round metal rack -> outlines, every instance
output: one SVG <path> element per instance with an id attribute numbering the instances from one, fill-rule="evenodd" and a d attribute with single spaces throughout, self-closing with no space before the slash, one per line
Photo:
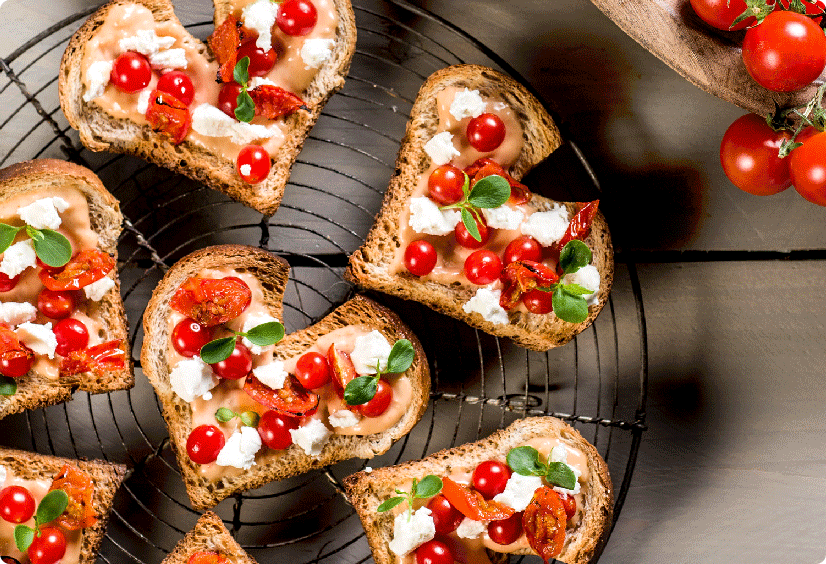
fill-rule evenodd
<path id="1" fill-rule="evenodd" d="M 359 31 L 357 48 L 345 87 L 331 99 L 297 159 L 282 205 L 273 217 L 265 217 L 185 178 L 134 158 L 86 151 L 60 112 L 57 93 L 57 68 L 68 39 L 94 7 L 54 23 L 0 61 L 0 166 L 37 157 L 65 158 L 91 167 L 120 201 L 126 220 L 119 248 L 121 286 L 127 312 L 137 384 L 131 391 L 91 396 L 79 391 L 69 403 L 6 418 L 0 440 L 3 445 L 72 457 L 98 458 L 128 464 L 129 474 L 118 495 L 99 558 L 101 562 L 160 562 L 200 516 L 191 508 L 169 442 L 156 397 L 140 369 L 141 317 L 152 291 L 167 268 L 185 254 L 213 243 L 253 244 L 285 257 L 293 267 L 284 306 L 288 332 L 310 325 L 355 291 L 342 277 L 348 254 L 359 246 L 378 212 L 417 89 L 431 72 L 451 64 L 470 62 L 496 67 L 519 78 L 508 65 L 478 41 L 426 11 L 400 0 L 353 0 Z M 616 486 L 615 518 L 619 516 L 632 476 L 644 425 L 647 372 L 645 318 L 634 264 L 618 264 L 611 299 L 593 326 L 565 347 L 538 354 L 487 335 L 416 304 L 374 296 L 397 311 L 421 339 L 433 372 L 432 400 L 421 422 L 386 454 L 370 461 L 354 460 L 269 485 L 222 502 L 215 508 L 237 539 L 259 562 L 364 562 L 372 558 L 359 520 L 343 496 L 339 485 L 343 477 L 367 466 L 387 466 L 480 438 L 518 418 L 549 413 L 573 423 L 607 460 Z M 600 189 L 577 147 L 568 140 L 560 151 L 557 175 L 566 178 L 571 198 Z M 176 2 L 179 17 L 196 37 L 205 38 L 212 30 L 211 3 Z"/>

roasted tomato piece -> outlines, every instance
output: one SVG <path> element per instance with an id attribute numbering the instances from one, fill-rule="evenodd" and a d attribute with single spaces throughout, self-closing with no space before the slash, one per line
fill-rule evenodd
<path id="1" fill-rule="evenodd" d="M 63 466 L 53 481 L 49 491 L 59 489 L 64 491 L 68 496 L 68 504 L 66 510 L 57 518 L 56 522 L 63 527 L 70 530 L 76 530 L 90 527 L 97 522 L 93 506 L 94 484 L 91 476 L 75 467 L 67 464 Z"/>
<path id="2" fill-rule="evenodd" d="M 347 384 L 358 376 L 352 361 L 348 353 L 336 349 L 334 343 L 328 350 L 327 358 L 332 371 L 332 381 L 337 392 L 342 396 Z"/>
<path id="3" fill-rule="evenodd" d="M 108 254 L 96 249 L 90 249 L 81 251 L 72 257 L 66 265 L 59 269 L 43 269 L 39 271 L 39 277 L 44 286 L 50 290 L 57 291 L 78 290 L 105 277 L 115 267 L 115 260 Z"/>
<path id="4" fill-rule="evenodd" d="M 188 561 L 188 564 L 229 564 L 229 560 L 224 556 L 215 552 L 198 552 L 191 555 Z"/>
<path id="5" fill-rule="evenodd" d="M 536 491 L 531 501 L 523 514 L 523 528 L 530 546 L 546 562 L 557 556 L 561 553 L 563 546 L 567 521 L 565 509 L 558 493 L 546 485 Z"/>
<path id="6" fill-rule="evenodd" d="M 532 194 L 528 188 L 514 179 L 507 173 L 503 167 L 490 158 L 485 157 L 479 159 L 471 165 L 467 167 L 464 171 L 471 179 L 471 187 L 480 179 L 488 176 L 495 175 L 501 176 L 507 180 L 511 187 L 511 195 L 508 201 L 510 204 L 517 205 L 525 204 L 531 200 Z"/>
<path id="7" fill-rule="evenodd" d="M 306 106 L 301 98 L 294 94 L 280 87 L 271 85 L 262 85 L 248 91 L 255 105 L 255 114 L 264 116 L 268 119 L 276 119 L 283 116 L 291 114 L 301 108 Z"/>
<path id="8" fill-rule="evenodd" d="M 181 143 L 191 128 L 191 115 L 188 106 L 170 94 L 159 90 L 154 90 L 150 97 L 150 102 L 146 114 L 147 120 L 154 131 L 167 134 L 175 145 Z"/>
<path id="9" fill-rule="evenodd" d="M 496 521 L 506 519 L 516 512 L 513 508 L 492 500 L 486 500 L 481 493 L 459 484 L 448 478 L 443 478 L 443 487 L 441 493 L 456 509 L 468 518 L 479 521 Z"/>
<path id="10" fill-rule="evenodd" d="M 0 323 L 0 374 L 8 377 L 17 378 L 26 374 L 29 370 L 35 358 L 35 353 L 21 342 L 14 331 L 4 323 Z"/>
<path id="11" fill-rule="evenodd" d="M 126 359 L 126 354 L 122 347 L 122 340 L 113 340 L 90 347 L 70 352 L 60 362 L 60 376 L 69 376 L 91 371 L 96 374 L 103 374 L 109 371 L 122 369 L 125 365 Z"/>
<path id="12" fill-rule="evenodd" d="M 240 279 L 235 277 L 227 277 L 219 279 L 200 278 L 196 276 L 188 279 L 180 286 L 170 301 L 170 307 L 175 310 L 194 320 L 202 326 L 211 327 L 227 322 L 239 316 L 251 304 L 252 294 L 248 285 Z"/>
<path id="13" fill-rule="evenodd" d="M 285 380 L 283 388 L 275 390 L 270 388 L 259 381 L 252 373 L 245 378 L 244 391 L 253 399 L 261 405 L 291 416 L 302 416 L 313 412 L 318 406 L 320 399 L 318 395 L 304 389 L 293 375 L 289 375 Z"/>
<path id="14" fill-rule="evenodd" d="M 570 221 L 567 230 L 559 242 L 554 245 L 551 249 L 557 258 L 566 244 L 572 240 L 584 240 L 589 235 L 593 221 L 598 209 L 599 199 L 595 201 L 584 203 Z"/>
<path id="15" fill-rule="evenodd" d="M 539 287 L 546 288 L 558 281 L 559 277 L 552 269 L 539 262 L 526 260 L 509 263 L 503 270 L 501 278 L 505 285 L 500 298 L 500 306 L 507 310 L 511 309 L 518 304 L 523 294 Z"/>
<path id="16" fill-rule="evenodd" d="M 217 78 L 219 82 L 229 83 L 234 80 L 234 70 L 237 60 L 237 51 L 242 42 L 243 36 L 239 19 L 233 15 L 229 15 L 220 26 L 216 27 L 212 34 L 207 40 L 210 47 L 219 64 L 219 69 Z"/>

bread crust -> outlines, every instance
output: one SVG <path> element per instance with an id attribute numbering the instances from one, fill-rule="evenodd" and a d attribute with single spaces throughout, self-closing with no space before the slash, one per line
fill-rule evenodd
<path id="1" fill-rule="evenodd" d="M 216 552 L 224 556 L 233 564 L 257 564 L 255 560 L 245 552 L 225 527 L 220 517 L 211 511 L 207 511 L 200 517 L 195 525 L 176 546 L 174 550 L 160 564 L 188 564 L 190 557 L 197 552 Z"/>
<path id="2" fill-rule="evenodd" d="M 409 328 L 390 310 L 362 296 L 357 296 L 340 306 L 313 326 L 290 334 L 275 346 L 275 359 L 285 359 L 297 355 L 311 346 L 320 336 L 340 327 L 355 324 L 367 324 L 383 333 L 391 342 L 403 338 L 410 340 L 417 354 L 407 374 L 413 386 L 413 401 L 399 422 L 384 432 L 367 436 L 332 435 L 318 457 L 309 457 L 296 445 L 292 445 L 283 456 L 254 466 L 237 476 L 211 483 L 199 473 L 199 467 L 190 460 L 185 447 L 191 428 L 191 407 L 174 393 L 169 383 L 170 370 L 166 360 L 169 340 L 167 325 L 170 299 L 182 282 L 204 268 L 228 267 L 247 271 L 255 275 L 265 288 L 265 301 L 274 317 L 283 319 L 282 300 L 289 274 L 289 265 L 282 259 L 253 247 L 226 245 L 200 250 L 182 259 L 169 270 L 155 290 L 143 318 L 145 336 L 141 356 L 143 369 L 159 397 L 170 435 L 193 507 L 200 509 L 211 507 L 227 496 L 354 457 L 369 458 L 387 451 L 393 442 L 411 430 L 424 413 L 429 398 L 430 376 L 427 359 L 419 341 Z"/>
<path id="3" fill-rule="evenodd" d="M 174 146 L 166 136 L 155 132 L 147 125 L 139 125 L 126 119 L 115 119 L 99 109 L 94 102 L 83 102 L 82 63 L 86 46 L 113 6 L 132 3 L 140 4 L 151 10 L 156 21 L 180 23 L 169 0 L 111 0 L 90 16 L 72 37 L 62 58 L 59 76 L 59 92 L 60 104 L 70 125 L 79 132 L 81 142 L 92 151 L 109 151 L 133 155 L 187 176 L 208 186 L 267 215 L 273 214 L 279 207 L 291 168 L 328 99 L 343 86 L 355 48 L 356 38 L 355 18 L 350 0 L 333 0 L 339 17 L 333 56 L 321 68 L 302 97 L 310 111 L 297 111 L 285 119 L 290 132 L 274 159 L 270 173 L 264 181 L 255 185 L 246 184 L 237 173 L 235 162 L 212 153 L 188 140 Z M 214 20 L 218 26 L 229 14 L 229 2 L 215 0 Z M 209 59 L 213 59 L 206 44 L 189 35 L 187 42 Z"/>
<path id="4" fill-rule="evenodd" d="M 362 471 L 345 478 L 343 482 L 348 500 L 356 510 L 362 521 L 376 564 L 395 564 L 397 558 L 389 549 L 388 543 L 392 540 L 394 515 L 389 512 L 380 514 L 375 510 L 385 500 L 395 495 L 394 489 L 401 484 L 432 474 L 443 477 L 456 468 L 473 468 L 483 461 L 493 459 L 504 461 L 509 450 L 537 437 L 559 438 L 586 455 L 590 475 L 584 502 L 583 522 L 567 532 L 562 552 L 556 559 L 569 564 L 585 564 L 600 553 L 610 531 L 613 511 L 613 488 L 607 465 L 595 448 L 582 437 L 573 427 L 556 418 L 546 416 L 521 419 L 481 440 L 437 452 L 423 459 L 389 467 L 375 469 L 369 473 Z M 524 550 L 516 554 L 536 554 L 532 551 Z M 490 553 L 495 558 L 498 553 Z"/>
<path id="5" fill-rule="evenodd" d="M 418 178 L 430 166 L 430 159 L 424 150 L 425 143 L 435 134 L 438 123 L 436 96 L 443 89 L 450 86 L 478 89 L 482 95 L 502 99 L 517 113 L 524 128 L 524 141 L 521 153 L 509 171 L 514 178 L 519 179 L 560 145 L 561 137 L 550 115 L 527 89 L 506 75 L 479 65 L 456 65 L 437 71 L 425 81 L 416 98 L 396 162 L 396 172 L 391 180 L 375 222 L 362 246 L 351 255 L 346 277 L 363 287 L 423 303 L 434 309 L 493 335 L 507 337 L 529 349 L 542 351 L 565 344 L 591 324 L 607 301 L 613 279 L 613 249 L 607 223 L 600 211 L 594 219 L 590 235 L 585 241 L 593 252 L 593 263 L 600 272 L 601 281 L 597 305 L 589 307 L 588 319 L 578 324 L 565 322 L 553 315 L 522 312 L 509 312 L 510 323 L 506 325 L 489 322 L 476 313 L 467 313 L 461 308 L 475 293 L 477 287 L 468 285 L 446 285 L 431 281 L 423 281 L 409 273 L 391 274 L 388 269 L 399 246 L 401 229 L 398 219 L 407 205 Z M 531 203 L 548 210 L 554 202 L 535 193 Z M 564 203 L 571 215 L 577 210 L 574 203 Z"/>
<path id="6" fill-rule="evenodd" d="M 117 259 L 117 242 L 122 229 L 122 217 L 117 199 L 107 191 L 98 177 L 89 169 L 69 162 L 53 159 L 41 159 L 14 164 L 0 170 L 0 200 L 33 192 L 42 192 L 44 197 L 48 196 L 50 188 L 56 185 L 73 187 L 83 194 L 89 206 L 91 228 L 98 234 L 98 248 Z M 125 366 L 120 370 L 111 370 L 99 376 L 89 373 L 85 373 L 76 378 L 65 378 L 55 381 L 33 371 L 17 380 L 18 390 L 13 396 L 0 396 L 0 418 L 29 409 L 34 409 L 69 400 L 75 390 L 79 389 L 90 393 L 101 393 L 134 387 L 134 377 L 131 358 L 127 350 Z M 98 302 L 88 300 L 88 314 L 99 318 L 105 332 L 104 341 L 119 339 L 128 346 L 128 327 L 120 291 L 119 277 L 115 275 L 115 287 Z"/>

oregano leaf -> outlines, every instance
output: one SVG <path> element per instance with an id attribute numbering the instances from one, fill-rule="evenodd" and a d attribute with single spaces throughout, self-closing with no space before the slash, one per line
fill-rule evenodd
<path id="1" fill-rule="evenodd" d="M 35 254 L 46 264 L 52 267 L 61 267 L 66 265 L 72 257 L 72 249 L 71 244 L 65 236 L 56 231 L 49 229 L 43 229 L 39 231 L 40 238 L 33 238 Z"/>
<path id="2" fill-rule="evenodd" d="M 522 446 L 511 449 L 506 456 L 506 461 L 511 470 L 523 476 L 544 476 L 548 468 L 539 460 L 539 454 L 536 448 L 528 446 Z"/>
<path id="3" fill-rule="evenodd" d="M 224 423 L 231 421 L 231 420 L 238 415 L 234 411 L 230 409 L 225 407 L 220 407 L 215 413 L 215 417 L 219 422 Z"/>
<path id="4" fill-rule="evenodd" d="M 258 424 L 260 420 L 260 416 L 257 412 L 253 411 L 246 411 L 241 413 L 240 417 L 242 424 L 248 427 L 257 428 Z"/>
<path id="5" fill-rule="evenodd" d="M 545 479 L 551 484 L 565 489 L 572 490 L 576 487 L 576 477 L 572 469 L 567 464 L 560 462 L 552 462 L 548 464 L 547 472 L 545 475 Z"/>
<path id="6" fill-rule="evenodd" d="M 397 497 L 393 497 L 386 500 L 378 506 L 377 511 L 380 512 L 385 512 L 390 510 L 397 506 L 401 503 L 405 501 L 406 497 L 399 496 Z"/>
<path id="7" fill-rule="evenodd" d="M 246 56 L 237 61 L 233 71 L 233 77 L 236 83 L 245 88 L 249 81 L 249 75 L 248 71 L 250 63 L 250 58 Z"/>
<path id="8" fill-rule="evenodd" d="M 280 322 L 274 321 L 261 324 L 254 327 L 245 333 L 245 337 L 256 346 L 270 346 L 280 341 L 283 337 L 285 333 L 284 327 Z"/>
<path id="9" fill-rule="evenodd" d="M 215 364 L 229 358 L 235 348 L 236 340 L 235 335 L 210 341 L 200 349 L 200 355 L 203 361 L 208 364 Z"/>
<path id="10" fill-rule="evenodd" d="M 27 550 L 34 540 L 35 530 L 30 527 L 21 524 L 16 526 L 14 530 L 14 535 L 15 543 L 19 551 L 25 554 Z"/>
<path id="11" fill-rule="evenodd" d="M 376 394 L 378 386 L 378 378 L 373 376 L 360 376 L 350 381 L 345 388 L 344 393 L 345 402 L 349 405 L 361 405 L 370 401 Z"/>
<path id="12" fill-rule="evenodd" d="M 388 357 L 385 373 L 395 374 L 405 372 L 411 365 L 415 357 L 415 351 L 410 341 L 406 339 L 400 339 L 395 342 Z"/>
<path id="13" fill-rule="evenodd" d="M 469 204 L 478 208 L 495 208 L 501 206 L 509 199 L 511 191 L 509 182 L 502 177 L 497 175 L 491 175 L 481 179 L 476 182 L 467 198 Z"/>
<path id="14" fill-rule="evenodd" d="M 558 318 L 571 323 L 580 323 L 585 321 L 588 316 L 588 308 L 586 300 L 580 296 L 575 296 L 567 293 L 562 289 L 562 285 L 558 285 L 552 295 L 552 303 L 554 312 Z"/>
<path id="15" fill-rule="evenodd" d="M 247 123 L 251 122 L 255 114 L 255 107 L 254 102 L 245 88 L 239 93 L 236 101 L 237 105 L 234 111 L 235 116 L 239 121 Z"/>
<path id="16" fill-rule="evenodd" d="M 582 296 L 591 294 L 595 293 L 593 291 L 585 287 L 574 283 L 569 284 L 562 284 L 562 289 L 567 293 L 574 296 Z"/>
<path id="17" fill-rule="evenodd" d="M 559 264 L 564 273 L 572 273 L 577 271 L 581 268 L 590 264 L 592 257 L 592 252 L 588 246 L 582 241 L 574 239 L 568 242 L 563 248 L 560 254 Z"/>
<path id="18" fill-rule="evenodd" d="M 461 213 L 461 218 L 464 225 L 468 232 L 477 242 L 482 240 L 477 223 L 470 211 L 466 208 L 462 208 Z"/>
<path id="19" fill-rule="evenodd" d="M 17 384 L 15 379 L 6 376 L 0 375 L 0 395 L 7 396 L 14 395 L 17 390 Z"/>
<path id="20" fill-rule="evenodd" d="M 43 525 L 52 522 L 63 513 L 67 508 L 69 499 L 67 493 L 61 489 L 56 489 L 49 492 L 45 495 L 38 505 L 35 517 L 35 522 L 37 526 Z"/>
<path id="21" fill-rule="evenodd" d="M 441 490 L 443 486 L 442 480 L 438 477 L 434 475 L 426 475 L 417 485 L 414 495 L 415 498 L 425 499 L 437 495 Z"/>
<path id="22" fill-rule="evenodd" d="M 14 227 L 0 222 L 0 253 L 5 252 L 10 247 L 19 231 L 23 227 Z"/>

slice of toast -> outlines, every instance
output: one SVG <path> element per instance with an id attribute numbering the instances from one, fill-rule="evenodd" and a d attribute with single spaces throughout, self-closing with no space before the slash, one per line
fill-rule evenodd
<path id="1" fill-rule="evenodd" d="M 523 127 L 523 142 L 521 151 L 507 172 L 517 180 L 556 149 L 561 143 L 560 134 L 550 115 L 527 89 L 509 77 L 490 69 L 475 65 L 457 65 L 440 70 L 429 77 L 421 88 L 415 101 L 396 163 L 396 172 L 391 180 L 375 222 L 362 247 L 351 255 L 346 276 L 361 286 L 423 303 L 434 309 L 493 335 L 507 337 L 527 348 L 541 351 L 565 344 L 591 324 L 607 301 L 613 278 L 613 250 L 607 225 L 602 214 L 597 213 L 586 243 L 593 252 L 593 262 L 601 276 L 598 302 L 590 307 L 587 319 L 581 323 L 564 322 L 553 314 L 533 314 L 526 311 L 510 311 L 508 324 L 500 324 L 485 320 L 477 313 L 466 313 L 462 307 L 474 294 L 479 286 L 458 282 L 449 285 L 431 280 L 422 280 L 407 272 L 393 273 L 390 267 L 401 244 L 402 223 L 399 219 L 405 210 L 421 175 L 429 169 L 432 161 L 423 148 L 434 135 L 439 125 L 437 95 L 447 87 L 466 88 L 479 91 L 484 98 L 504 101 L 513 111 Z M 534 193 L 530 205 L 541 210 L 551 209 L 552 201 Z M 573 203 L 566 203 L 570 216 L 577 210 Z"/>
<path id="2" fill-rule="evenodd" d="M 19 163 L 0 170 L 0 201 L 26 194 L 40 194 L 44 197 L 52 196 L 56 187 L 69 187 L 80 191 L 88 203 L 90 225 L 98 237 L 98 248 L 117 259 L 117 244 L 123 221 L 118 202 L 105 188 L 97 176 L 86 168 L 62 160 L 43 159 Z M 16 380 L 18 388 L 16 394 L 9 396 L 0 396 L 0 417 L 69 400 L 76 389 L 96 393 L 128 389 L 135 385 L 130 356 L 127 351 L 125 367 L 119 370 L 114 370 L 98 375 L 87 372 L 76 378 L 63 378 L 52 380 L 34 370 Z M 87 300 L 90 315 L 99 317 L 102 327 L 102 342 L 119 339 L 128 346 L 128 327 L 120 292 L 118 276 L 114 275 L 115 285 L 100 301 Z"/>
<path id="3" fill-rule="evenodd" d="M 81 142 L 91 150 L 131 154 L 185 175 L 227 195 L 267 215 L 273 214 L 279 206 L 292 165 L 328 99 L 343 86 L 355 48 L 356 36 L 355 20 L 350 0 L 332 0 L 339 19 L 331 56 L 322 65 L 305 92 L 296 92 L 308 109 L 294 112 L 286 118 L 286 140 L 276 154 L 271 155 L 272 167 L 267 177 L 260 183 L 253 185 L 244 182 L 236 170 L 236 163 L 187 139 L 175 146 L 168 136 L 154 132 L 149 125 L 140 125 L 130 120 L 112 117 L 92 101 L 83 101 L 83 61 L 89 44 L 113 7 L 132 3 L 142 5 L 151 10 L 156 22 L 167 22 L 180 26 L 170 0 L 112 0 L 94 13 L 72 37 L 62 58 L 59 80 L 60 103 L 70 125 L 79 131 Z M 214 22 L 217 27 L 232 12 L 229 0 L 215 0 Z M 205 44 L 184 31 L 184 42 L 211 61 L 214 57 Z"/>
<path id="4" fill-rule="evenodd" d="M 257 564 L 253 558 L 249 556 L 231 535 L 224 525 L 222 520 L 213 512 L 208 511 L 200 517 L 195 525 L 176 546 L 174 550 L 160 564 L 188 564 L 191 557 L 198 552 L 216 553 L 226 558 L 230 564 Z"/>
<path id="5" fill-rule="evenodd" d="M 273 317 L 283 321 L 283 296 L 289 273 L 289 266 L 283 259 L 252 247 L 227 245 L 202 249 L 183 258 L 170 269 L 154 291 L 143 319 L 145 334 L 141 356 L 143 369 L 159 396 L 170 435 L 193 507 L 200 509 L 212 507 L 227 496 L 354 457 L 369 458 L 388 451 L 393 442 L 410 431 L 425 411 L 429 397 L 430 377 L 427 359 L 418 340 L 393 312 L 360 295 L 340 306 L 316 324 L 288 335 L 275 346 L 274 358 L 283 360 L 300 354 L 307 349 L 321 336 L 335 329 L 349 325 L 367 325 L 381 332 L 391 342 L 404 338 L 411 341 L 416 353 L 414 363 L 407 372 L 413 387 L 413 399 L 400 421 L 382 433 L 367 436 L 333 435 L 318 456 L 312 458 L 296 445 L 292 445 L 280 456 L 258 463 L 237 476 L 221 478 L 214 483 L 199 473 L 199 466 L 191 461 L 186 450 L 187 439 L 192 429 L 192 410 L 190 405 L 175 394 L 169 382 L 170 369 L 167 362 L 169 342 L 167 323 L 170 312 L 169 301 L 183 281 L 205 268 L 230 268 L 255 275 L 264 290 L 264 301 Z"/>
<path id="6" fill-rule="evenodd" d="M 359 472 L 343 479 L 348 499 L 360 515 L 376 564 L 394 564 L 398 558 L 390 551 L 388 544 L 393 538 L 394 515 L 390 512 L 380 513 L 375 511 L 381 503 L 395 495 L 394 489 L 416 478 L 420 480 L 429 473 L 443 478 L 454 470 L 473 468 L 481 462 L 494 459 L 504 462 L 509 450 L 535 438 L 553 438 L 582 452 L 586 456 L 589 473 L 587 488 L 583 486 L 583 512 L 581 521 L 575 526 L 567 529 L 562 551 L 557 560 L 570 564 L 585 564 L 600 552 L 610 532 L 612 522 L 613 500 L 612 482 L 605 462 L 594 447 L 583 438 L 580 433 L 561 420 L 551 417 L 529 417 L 515 422 L 484 439 L 435 453 L 421 460 L 404 463 L 397 466 L 374 469 L 371 473 Z M 493 562 L 501 561 L 502 554 L 489 551 Z M 515 554 L 535 554 L 531 549 L 522 549 Z"/>
<path id="7" fill-rule="evenodd" d="M 58 474 L 63 466 L 67 464 L 76 467 L 91 476 L 94 484 L 94 494 L 92 499 L 96 521 L 94 525 L 81 531 L 80 557 L 77 564 L 93 564 L 96 560 L 98 551 L 104 535 L 115 495 L 125 477 L 126 469 L 124 465 L 95 460 L 91 461 L 76 460 L 0 447 L 0 466 L 4 466 L 8 472 L 19 478 L 26 480 L 49 480 Z M 75 564 L 69 562 L 64 560 L 65 564 Z"/>

